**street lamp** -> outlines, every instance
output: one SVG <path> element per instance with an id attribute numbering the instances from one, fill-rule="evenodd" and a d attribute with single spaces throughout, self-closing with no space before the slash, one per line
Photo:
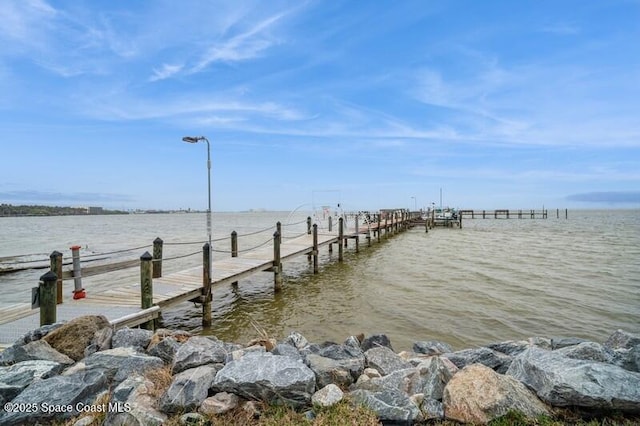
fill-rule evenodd
<path id="1" fill-rule="evenodd" d="M 190 143 L 196 143 L 202 141 L 206 141 L 207 145 L 207 158 L 208 180 L 208 196 L 207 223 L 208 241 L 210 249 L 210 253 L 212 252 L 211 225 L 211 171 L 210 148 L 210 142 L 206 137 L 202 136 L 190 137 L 192 136 L 186 136 L 181 139 L 185 142 Z M 211 273 L 211 265 L 209 265 L 209 270 Z"/>

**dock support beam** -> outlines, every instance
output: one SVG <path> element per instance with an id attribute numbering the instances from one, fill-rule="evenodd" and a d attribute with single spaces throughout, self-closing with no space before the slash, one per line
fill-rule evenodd
<path id="1" fill-rule="evenodd" d="M 62 278 L 63 254 L 57 251 L 53 251 L 50 256 L 50 268 L 51 272 L 55 273 L 57 277 L 56 288 L 56 304 L 63 304 L 63 282 Z"/>
<path id="2" fill-rule="evenodd" d="M 313 224 L 313 253 L 312 251 L 313 259 L 313 270 L 314 274 L 318 274 L 319 270 L 318 244 L 318 228 L 317 224 Z"/>
<path id="3" fill-rule="evenodd" d="M 281 253 L 280 249 L 281 241 L 281 235 L 279 231 L 280 227 L 278 226 L 278 229 L 273 235 L 274 249 L 273 269 L 274 273 L 274 289 L 276 292 L 281 290 L 282 286 L 281 262 Z M 281 224 L 278 221 L 278 225 Z"/>
<path id="4" fill-rule="evenodd" d="M 163 246 L 163 240 L 158 237 L 153 242 L 153 278 L 160 278 L 162 275 L 162 268 Z"/>
<path id="5" fill-rule="evenodd" d="M 338 260 L 341 262 L 343 261 L 343 256 L 344 250 L 343 246 L 344 234 L 344 221 L 342 217 L 339 218 L 338 234 L 338 238 L 339 256 Z"/>
<path id="6" fill-rule="evenodd" d="M 40 326 L 52 324 L 57 321 L 56 302 L 57 297 L 56 296 L 57 291 L 56 284 L 58 278 L 56 274 L 50 271 L 49 271 L 40 277 L 38 292 L 40 307 Z"/>
<path id="7" fill-rule="evenodd" d="M 202 294 L 203 298 L 202 309 L 202 323 L 203 327 L 210 327 L 212 322 L 212 314 L 211 309 L 212 295 L 210 270 L 211 260 L 211 247 L 208 242 L 203 245 L 203 283 Z"/>
<path id="8" fill-rule="evenodd" d="M 149 252 L 145 252 L 140 258 L 140 274 L 141 296 L 141 308 L 146 309 L 153 306 L 152 262 L 153 257 Z M 141 324 L 141 327 L 148 330 L 154 330 L 154 320 L 150 320 L 145 323 Z"/>
<path id="9" fill-rule="evenodd" d="M 234 229 L 231 234 L 231 257 L 238 257 L 238 240 L 237 233 Z M 237 287 L 238 283 L 237 281 L 236 281 L 232 283 L 232 286 Z"/>
<path id="10" fill-rule="evenodd" d="M 358 216 L 356 216 L 355 219 L 355 249 L 356 253 L 359 252 L 359 223 Z"/>

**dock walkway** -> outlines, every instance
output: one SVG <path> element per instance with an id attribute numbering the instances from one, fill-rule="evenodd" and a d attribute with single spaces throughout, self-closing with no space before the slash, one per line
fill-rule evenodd
<path id="1" fill-rule="evenodd" d="M 203 281 L 203 266 L 198 266 L 160 277 L 152 279 L 153 295 L 153 307 L 145 309 L 141 309 L 141 288 L 140 283 L 125 284 L 99 291 L 89 292 L 85 298 L 74 300 L 70 294 L 65 295 L 63 303 L 57 305 L 56 321 L 67 321 L 83 315 L 104 315 L 116 329 L 127 326 L 132 327 L 159 317 L 162 310 L 185 301 L 201 300 L 204 288 Z M 280 245 L 280 263 L 301 255 L 317 255 L 317 248 L 339 243 L 342 247 L 342 240 L 355 239 L 364 234 L 369 236 L 377 234 L 379 239 L 380 231 L 398 230 L 401 223 L 408 223 L 408 219 L 404 218 L 370 224 L 341 235 L 339 231 L 317 233 L 317 245 L 314 244 L 314 235 L 307 234 L 282 241 Z M 273 270 L 275 264 L 273 246 L 267 245 L 229 258 L 212 261 L 211 289 L 239 281 L 256 273 Z M 0 308 L 0 347 L 7 347 L 27 332 L 40 327 L 40 309 L 31 309 L 29 302 Z"/>

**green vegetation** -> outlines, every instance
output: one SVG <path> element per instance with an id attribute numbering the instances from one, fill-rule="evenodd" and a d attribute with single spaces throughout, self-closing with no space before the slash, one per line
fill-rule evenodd
<path id="1" fill-rule="evenodd" d="M 106 214 L 128 214 L 128 212 L 116 210 L 107 210 L 100 207 L 65 207 L 55 206 L 33 205 L 19 205 L 15 206 L 10 204 L 4 204 L 0 204 L 0 217 L 21 216 L 54 216 L 73 215 Z"/>

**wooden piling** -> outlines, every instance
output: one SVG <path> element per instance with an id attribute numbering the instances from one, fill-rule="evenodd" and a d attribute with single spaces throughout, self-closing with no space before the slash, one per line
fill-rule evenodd
<path id="1" fill-rule="evenodd" d="M 57 321 L 57 314 L 56 310 L 57 304 L 57 299 L 56 295 L 57 291 L 57 287 L 56 283 L 59 277 L 54 272 L 50 271 L 41 276 L 39 284 L 38 293 L 40 308 L 40 326 L 52 324 Z"/>
<path id="2" fill-rule="evenodd" d="M 313 249 L 312 253 L 313 257 L 313 270 L 314 274 L 318 274 L 319 270 L 318 244 L 318 228 L 317 224 L 313 224 Z"/>
<path id="3" fill-rule="evenodd" d="M 212 323 L 212 313 L 211 309 L 212 299 L 211 276 L 211 247 L 208 242 L 203 245 L 203 283 L 202 294 L 203 298 L 202 307 L 202 327 L 210 327 Z"/>
<path id="4" fill-rule="evenodd" d="M 50 268 L 51 272 L 55 273 L 57 277 L 56 286 L 56 304 L 63 304 L 63 285 L 62 274 L 63 258 L 63 254 L 57 251 L 53 251 L 50 256 Z"/>
<path id="5" fill-rule="evenodd" d="M 359 233 L 358 235 L 359 229 L 359 223 L 358 216 L 356 216 L 355 219 L 355 249 L 356 253 L 359 252 Z"/>
<path id="6" fill-rule="evenodd" d="M 344 251 L 342 241 L 343 243 L 344 235 L 344 224 L 343 226 L 344 221 L 342 217 L 340 217 L 338 223 L 338 235 L 339 259 L 338 259 L 341 263 L 343 260 L 343 255 Z"/>
<path id="7" fill-rule="evenodd" d="M 377 215 L 377 239 L 379 243 L 381 239 L 381 216 L 379 212 Z"/>
<path id="8" fill-rule="evenodd" d="M 163 246 L 163 240 L 158 237 L 153 242 L 153 278 L 160 278 L 162 275 L 162 268 Z"/>
<path id="9" fill-rule="evenodd" d="M 281 237 L 279 231 L 276 231 L 273 235 L 274 250 L 273 267 L 272 267 L 274 274 L 274 290 L 277 291 L 281 290 L 282 285 L 281 264 L 281 250 L 280 252 Z"/>
<path id="10" fill-rule="evenodd" d="M 238 240 L 237 233 L 236 231 L 232 231 L 231 236 L 231 257 L 238 257 Z M 238 281 L 236 281 L 232 283 L 234 287 L 238 285 Z"/>
<path id="11" fill-rule="evenodd" d="M 141 296 L 141 308 L 145 309 L 153 307 L 153 286 L 152 282 L 153 278 L 152 269 L 152 264 L 153 256 L 146 251 L 140 258 L 140 274 Z M 150 320 L 142 324 L 141 327 L 150 330 L 154 330 L 154 321 Z"/>

